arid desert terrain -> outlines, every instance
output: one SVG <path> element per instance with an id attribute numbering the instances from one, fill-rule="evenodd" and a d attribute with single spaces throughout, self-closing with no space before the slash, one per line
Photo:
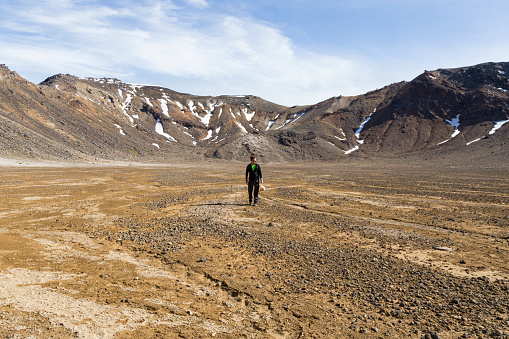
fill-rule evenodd
<path id="1" fill-rule="evenodd" d="M 336 164 L 261 164 L 266 188 L 257 207 L 249 206 L 244 178 L 245 163 L 205 162 L 175 165 L 69 165 L 25 166 L 22 162 L 0 167 L 0 338 L 414 338 L 468 338 L 505 337 L 509 336 L 509 178 L 505 169 L 417 167 L 371 162 Z"/>

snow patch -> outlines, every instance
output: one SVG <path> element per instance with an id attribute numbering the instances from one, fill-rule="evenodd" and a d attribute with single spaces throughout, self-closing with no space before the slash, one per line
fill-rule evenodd
<path id="1" fill-rule="evenodd" d="M 359 146 L 355 146 L 355 147 L 351 149 L 344 152 L 345 154 L 349 154 L 359 149 Z"/>
<path id="2" fill-rule="evenodd" d="M 193 145 L 196 145 L 197 143 L 194 138 L 194 136 L 187 132 L 183 131 L 182 132 L 187 135 L 193 139 Z M 184 128 L 188 130 L 188 128 L 184 126 Z"/>
<path id="3" fill-rule="evenodd" d="M 255 114 L 255 112 L 254 111 L 250 113 L 248 113 L 248 108 L 244 108 L 242 109 L 244 114 L 244 115 L 246 119 L 246 120 L 250 122 L 254 116 Z"/>
<path id="4" fill-rule="evenodd" d="M 196 110 L 196 106 L 195 108 L 194 103 L 191 99 L 188 103 L 188 106 L 192 114 L 199 117 L 195 110 Z"/>
<path id="5" fill-rule="evenodd" d="M 208 127 L 210 123 L 210 120 L 212 116 L 212 111 L 208 112 L 203 118 L 201 118 L 202 123 L 206 126 Z"/>
<path id="6" fill-rule="evenodd" d="M 369 121 L 370 121 L 372 115 L 376 112 L 376 107 L 373 112 L 363 121 L 358 129 L 355 133 L 355 135 L 359 144 L 363 144 L 364 142 L 364 140 L 360 140 L 360 134 L 363 129 L 365 124 Z"/>
<path id="7" fill-rule="evenodd" d="M 189 136 L 194 139 L 194 138 L 190 133 L 183 131 L 183 133 Z"/>
<path id="8" fill-rule="evenodd" d="M 340 132 L 342 133 L 343 137 L 341 138 L 337 136 L 333 136 L 336 138 L 342 141 L 346 140 L 346 136 L 343 130 L 340 128 Z"/>
<path id="9" fill-rule="evenodd" d="M 449 139 L 443 141 L 437 144 L 438 146 L 447 142 L 458 135 L 460 133 L 459 129 L 458 129 L 460 125 L 460 121 L 459 120 L 460 115 L 459 113 L 456 117 L 450 120 L 446 120 L 451 126 L 455 128 L 455 130 Z"/>
<path id="10" fill-rule="evenodd" d="M 274 120 L 269 121 L 269 123 L 266 129 L 266 131 L 268 131 L 279 117 L 280 115 L 279 113 L 275 118 Z"/>
<path id="11" fill-rule="evenodd" d="M 281 126 L 275 129 L 279 129 L 288 125 L 289 124 L 293 123 L 301 118 L 306 112 L 304 112 L 302 113 L 297 117 L 295 118 L 287 118 L 287 119 L 284 124 L 284 125 Z"/>
<path id="12" fill-rule="evenodd" d="M 122 135 L 126 135 L 125 134 L 122 129 L 120 125 L 116 124 L 113 124 L 119 129 L 119 133 Z"/>
<path id="13" fill-rule="evenodd" d="M 509 120 L 503 120 L 501 121 L 495 122 L 495 123 L 494 127 L 490 130 L 489 135 L 492 135 L 505 124 L 508 122 L 509 122 Z M 483 139 L 482 137 L 477 139 L 476 139 L 469 142 L 465 145 L 469 145 L 482 139 Z"/>
<path id="14" fill-rule="evenodd" d="M 223 102 L 221 101 L 217 102 L 208 102 L 209 110 L 210 111 L 212 112 L 216 107 L 221 107 L 223 104 Z"/>
<path id="15" fill-rule="evenodd" d="M 124 101 L 121 105 L 121 108 L 123 112 L 129 119 L 131 123 L 135 123 L 134 122 L 133 118 L 129 115 L 127 111 L 131 103 L 132 97 L 133 96 L 129 93 L 126 94 L 126 98 Z M 121 95 L 122 98 L 122 94 L 121 91 L 119 88 L 119 92 Z"/>
<path id="16" fill-rule="evenodd" d="M 360 134 L 363 129 L 365 124 L 371 119 L 371 115 L 367 117 L 365 121 L 363 121 L 358 129 L 355 133 L 356 138 L 358 139 L 357 141 L 362 144 L 363 142 L 363 140 L 359 140 L 360 138 Z"/>
<path id="17" fill-rule="evenodd" d="M 209 110 L 208 109 L 206 115 L 202 117 L 195 111 L 195 107 L 193 102 L 191 100 L 189 103 L 191 111 L 205 126 L 209 127 L 211 116 L 212 118 L 212 113 L 216 106 L 210 103 L 208 105 L 210 109 Z M 201 103 L 196 104 L 201 107 L 203 109 L 205 109 L 203 104 Z"/>
<path id="18" fill-rule="evenodd" d="M 495 125 L 489 133 L 489 135 L 491 135 L 493 134 L 499 129 L 506 123 L 509 122 L 509 120 L 505 120 L 503 121 L 499 121 L 495 123 Z"/>
<path id="19" fill-rule="evenodd" d="M 304 115 L 307 113 L 305 112 L 304 112 L 300 114 L 297 118 L 293 119 L 292 123 L 298 120 Z"/>
<path id="20" fill-rule="evenodd" d="M 286 126 L 291 120 L 292 119 L 287 119 L 284 124 L 276 128 L 276 130 L 280 129 Z"/>
<path id="21" fill-rule="evenodd" d="M 237 121 L 236 123 L 241 130 L 246 134 L 248 133 L 246 129 L 245 130 L 244 126 L 241 125 L 240 122 Z"/>
<path id="22" fill-rule="evenodd" d="M 156 143 L 152 143 L 152 145 L 160 149 L 160 146 Z"/>
<path id="23" fill-rule="evenodd" d="M 221 127 L 217 127 L 219 128 L 216 128 L 215 133 L 216 133 L 216 137 L 212 140 L 210 141 L 214 141 L 218 139 L 217 138 L 219 137 L 219 134 Z"/>
<path id="24" fill-rule="evenodd" d="M 483 137 L 479 138 L 478 138 L 469 142 L 466 144 L 467 146 L 484 138 L 481 138 Z"/>
<path id="25" fill-rule="evenodd" d="M 459 122 L 459 118 L 460 114 L 459 113 L 456 117 L 450 120 L 446 120 L 447 122 L 451 124 L 451 126 L 455 127 L 457 130 L 460 124 Z"/>
<path id="26" fill-rule="evenodd" d="M 141 85 L 130 84 L 130 86 L 133 92 L 136 93 L 136 91 L 140 88 L 144 87 L 145 86 Z"/>
<path id="27" fill-rule="evenodd" d="M 206 137 L 201 140 L 204 141 L 210 139 L 212 136 L 213 132 L 212 130 L 208 130 L 208 133 Z"/>
<path id="28" fill-rule="evenodd" d="M 178 142 L 173 137 L 168 134 L 164 132 L 163 126 L 160 120 L 158 118 L 155 128 L 156 133 L 161 135 L 165 137 L 169 140 L 174 142 Z"/>
<path id="29" fill-rule="evenodd" d="M 159 101 L 161 105 L 162 111 L 163 109 L 163 114 L 164 114 L 169 117 L 170 117 L 169 115 L 169 111 L 167 103 L 168 102 L 164 99 L 159 99 Z"/>

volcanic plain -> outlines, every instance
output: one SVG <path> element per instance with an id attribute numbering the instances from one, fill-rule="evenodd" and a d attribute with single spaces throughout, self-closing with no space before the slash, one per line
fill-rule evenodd
<path id="1" fill-rule="evenodd" d="M 0 167 L 0 338 L 398 338 L 476 338 L 509 336 L 509 179 L 507 169 L 445 168 L 370 162 L 327 164 L 261 164 L 266 190 L 260 193 L 259 206 L 249 206 L 244 178 L 245 164 L 205 161 L 201 163 L 164 165 L 80 165 L 58 164 L 41 166 L 18 163 Z"/>

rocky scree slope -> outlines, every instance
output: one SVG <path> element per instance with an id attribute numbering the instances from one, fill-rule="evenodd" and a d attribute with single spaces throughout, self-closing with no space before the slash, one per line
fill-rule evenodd
<path id="1" fill-rule="evenodd" d="M 38 85 L 30 83 L 4 65 L 0 66 L 0 157 L 75 161 L 108 160 L 137 160 L 178 161 L 195 160 L 207 157 L 231 160 L 245 160 L 248 154 L 255 153 L 263 161 L 281 162 L 299 160 L 341 161 L 353 157 L 434 156 L 462 159 L 466 156 L 477 159 L 506 159 L 509 122 L 509 63 L 487 63 L 469 67 L 426 71 L 410 82 L 399 82 L 359 96 L 334 97 L 313 105 L 288 107 L 275 104 L 254 96 L 199 96 L 176 92 L 162 87 L 133 85 L 114 79 L 79 78 L 71 75 L 56 74 Z"/>

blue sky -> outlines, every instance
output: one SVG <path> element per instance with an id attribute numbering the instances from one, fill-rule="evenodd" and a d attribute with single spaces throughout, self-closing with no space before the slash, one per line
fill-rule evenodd
<path id="1" fill-rule="evenodd" d="M 29 81 L 37 83 L 54 74 L 67 73 L 82 77 L 113 77 L 129 83 L 159 85 L 176 91 L 199 95 L 256 95 L 279 104 L 292 105 L 314 104 L 333 96 L 362 94 L 395 82 L 412 79 L 425 70 L 466 66 L 492 61 L 509 61 L 509 1 L 505 0 L 281 0 L 5 0 L 0 3 L 0 61 Z"/>

